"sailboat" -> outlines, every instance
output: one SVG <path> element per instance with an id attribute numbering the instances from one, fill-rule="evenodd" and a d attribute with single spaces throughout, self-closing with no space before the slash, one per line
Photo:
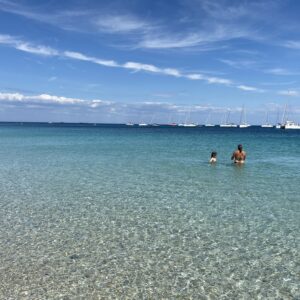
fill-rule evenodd
<path id="1" fill-rule="evenodd" d="M 246 113 L 245 111 L 244 104 L 241 111 L 240 121 L 239 128 L 246 128 L 250 126 L 251 125 L 246 122 Z"/>
<path id="2" fill-rule="evenodd" d="M 207 127 L 214 127 L 215 125 L 211 123 L 211 111 L 210 111 L 207 118 L 206 122 L 204 126 Z"/>
<path id="3" fill-rule="evenodd" d="M 300 129 L 300 124 L 296 123 L 297 122 L 287 120 L 283 125 L 282 128 L 285 129 Z"/>
<path id="4" fill-rule="evenodd" d="M 260 126 L 263 128 L 273 128 L 273 125 L 269 123 L 269 117 L 268 119 L 269 114 L 267 110 L 266 115 L 266 122 Z"/>
<path id="5" fill-rule="evenodd" d="M 159 124 L 153 122 L 155 118 L 155 114 L 154 113 L 149 124 L 150 126 L 155 127 L 159 126 Z"/>
<path id="6" fill-rule="evenodd" d="M 283 117 L 281 125 L 282 130 L 283 129 L 300 129 L 300 124 L 297 123 L 293 121 L 287 119 L 286 116 L 287 109 L 287 105 L 286 104 Z"/>
<path id="7" fill-rule="evenodd" d="M 279 117 L 280 113 L 279 112 L 279 107 L 277 110 L 277 114 L 275 128 L 277 129 L 281 129 L 281 125 L 279 121 Z"/>
<path id="8" fill-rule="evenodd" d="M 191 109 L 189 109 L 189 111 L 186 115 L 185 123 L 182 125 L 185 127 L 195 127 L 198 125 L 194 123 L 189 123 L 187 122 L 190 118 Z"/>
<path id="9" fill-rule="evenodd" d="M 228 122 L 230 121 L 230 110 L 227 110 L 227 112 L 225 116 L 225 123 L 221 123 L 220 126 L 221 127 L 237 127 L 237 125 L 233 123 Z"/>

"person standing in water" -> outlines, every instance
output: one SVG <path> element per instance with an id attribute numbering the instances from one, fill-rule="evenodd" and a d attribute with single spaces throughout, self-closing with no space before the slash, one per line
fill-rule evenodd
<path id="1" fill-rule="evenodd" d="M 213 151 L 211 154 L 211 157 L 209 161 L 211 163 L 216 163 L 217 161 L 217 152 Z"/>
<path id="2" fill-rule="evenodd" d="M 247 152 L 243 151 L 243 146 L 240 144 L 239 144 L 236 151 L 234 151 L 231 157 L 232 158 L 230 159 L 234 161 L 234 163 L 239 163 L 241 164 L 245 162 L 246 158 L 246 153 Z"/>

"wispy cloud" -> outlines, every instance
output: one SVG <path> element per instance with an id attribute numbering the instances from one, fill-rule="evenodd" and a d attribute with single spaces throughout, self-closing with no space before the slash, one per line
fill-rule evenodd
<path id="1" fill-rule="evenodd" d="M 146 100 L 142 100 L 138 102 L 124 103 L 116 101 L 97 99 L 92 100 L 68 97 L 46 94 L 46 93 L 34 95 L 27 95 L 19 92 L 14 93 L 0 92 L 0 101 L 3 103 L 20 103 L 26 105 L 45 105 L 68 106 L 76 106 L 90 108 L 99 108 L 104 106 L 109 107 L 113 107 L 116 111 L 119 107 L 141 111 L 147 111 L 151 108 L 154 109 L 154 107 L 158 111 L 165 110 L 169 112 L 186 112 L 191 111 L 195 112 L 211 110 L 220 111 L 224 111 L 225 107 L 214 106 L 207 104 L 202 105 L 198 104 L 190 105 L 192 104 L 180 105 L 167 102 Z M 238 110 L 240 108 L 234 108 Z"/>
<path id="2" fill-rule="evenodd" d="M 84 54 L 77 52 L 69 51 L 65 51 L 60 54 L 60 55 L 65 57 L 77 60 L 87 61 L 90 62 L 100 65 L 110 67 L 120 67 L 120 65 L 114 61 L 112 60 L 105 60 L 92 57 L 84 55 Z"/>
<path id="3" fill-rule="evenodd" d="M 0 43 L 1 43 L 14 48 L 18 50 L 38 55 L 51 56 L 58 56 L 70 59 L 84 61 L 100 65 L 107 67 L 115 67 L 132 70 L 136 72 L 141 71 L 152 73 L 160 74 L 170 76 L 178 78 L 183 78 L 191 80 L 199 80 L 204 81 L 210 84 L 220 84 L 229 86 L 234 84 L 230 79 L 209 76 L 195 73 L 185 73 L 177 69 L 173 68 L 161 68 L 157 66 L 151 64 L 147 64 L 136 62 L 131 62 L 119 63 L 114 60 L 105 60 L 89 56 L 78 52 L 70 51 L 61 51 L 48 47 L 38 45 L 34 45 L 31 43 L 25 42 L 12 36 L 6 35 L 0 35 Z"/>
<path id="4" fill-rule="evenodd" d="M 250 86 L 242 85 L 238 85 L 237 88 L 244 91 L 260 92 L 264 92 L 264 90 L 254 87 Z"/>
<path id="5" fill-rule="evenodd" d="M 53 9 L 49 13 L 47 4 L 30 5 L 14 1 L 0 0 L 0 10 L 19 15 L 34 20 L 50 24 L 65 29 L 70 30 L 90 32 L 123 35 L 127 38 L 127 43 L 134 47 L 153 49 L 188 48 L 195 47 L 201 50 L 214 50 L 221 47 L 220 43 L 241 38 L 251 40 L 260 39 L 260 34 L 256 29 L 256 24 L 258 12 L 263 5 L 259 5 L 259 2 L 252 3 L 244 2 L 237 4 L 233 4 L 229 1 L 223 1 L 211 3 L 207 1 L 193 1 L 191 7 L 183 1 L 180 5 L 182 9 L 176 21 L 177 14 L 171 18 L 167 16 L 158 18 L 148 13 L 136 13 L 120 4 L 122 13 L 118 10 L 112 8 L 108 9 L 108 5 L 96 3 L 94 7 L 90 5 L 88 9 L 79 6 L 75 8 L 71 8 L 64 10 Z M 190 19 L 184 26 L 180 20 L 185 19 Z M 176 25 L 176 30 L 174 30 L 174 25 Z M 124 43 L 123 39 L 120 43 Z"/>
<path id="6" fill-rule="evenodd" d="M 26 95 L 19 93 L 1 93 L 0 91 L 0 101 L 8 102 L 12 102 L 32 104 L 34 103 L 39 104 L 46 104 L 69 105 L 79 105 L 92 107 L 96 107 L 102 104 L 103 104 L 107 105 L 111 103 L 110 101 L 98 100 L 100 99 L 92 100 L 86 100 L 75 98 L 66 97 L 46 94 L 32 95 Z"/>
<path id="7" fill-rule="evenodd" d="M 278 94 L 281 95 L 292 97 L 299 97 L 300 95 L 300 91 L 296 90 L 281 90 L 283 91 L 279 91 Z"/>
<path id="8" fill-rule="evenodd" d="M 291 71 L 283 68 L 271 68 L 273 69 L 268 69 L 264 71 L 266 73 L 275 75 L 284 76 L 295 76 L 300 74 L 300 72 Z"/>
<path id="9" fill-rule="evenodd" d="M 197 49 L 207 51 L 219 49 L 225 45 L 221 46 L 220 43 L 228 41 L 239 38 L 254 38 L 250 33 L 240 27 L 239 28 L 224 24 L 220 25 L 212 24 L 208 27 L 199 29 L 199 28 L 190 29 L 186 32 L 175 33 L 171 31 L 165 30 L 151 32 L 144 35 L 141 39 L 140 43 L 138 43 L 138 47 L 142 48 L 155 49 L 185 48 L 197 47 Z"/>
<path id="10" fill-rule="evenodd" d="M 51 82 L 58 80 L 57 79 L 57 77 L 55 76 L 53 76 L 49 78 L 48 81 Z"/>
<path id="11" fill-rule="evenodd" d="M 299 50 L 300 48 L 300 41 L 288 41 L 284 43 L 283 42 L 283 46 L 289 48 Z"/>
<path id="12" fill-rule="evenodd" d="M 150 30 L 153 26 L 146 22 L 141 20 L 138 18 L 134 16 L 128 15 L 106 15 L 98 17 L 94 21 L 94 23 L 100 31 L 112 33 L 123 33 L 141 31 L 146 31 Z"/>
<path id="13" fill-rule="evenodd" d="M 233 67 L 237 69 L 247 69 L 251 68 L 256 65 L 257 65 L 257 62 L 252 60 L 237 60 L 223 59 L 218 60 L 225 64 L 231 67 Z"/>
<path id="14" fill-rule="evenodd" d="M 76 10 L 70 9 L 66 10 L 60 9 L 56 11 L 49 11 L 49 6 L 47 3 L 35 5 L 30 5 L 30 6 L 20 2 L 7 0 L 0 0 L 0 11 L 1 11 L 17 15 L 36 21 L 47 24 L 67 30 L 82 31 L 87 30 L 88 25 L 91 15 L 94 13 L 93 10 L 80 9 Z"/>
<path id="15" fill-rule="evenodd" d="M 158 74 L 191 80 L 203 81 L 209 84 L 218 84 L 237 88 L 241 90 L 255 92 L 263 92 L 263 90 L 258 88 L 245 85 L 236 85 L 232 80 L 225 78 L 217 77 L 199 73 L 187 73 L 175 68 L 163 68 L 150 64 L 129 61 L 124 63 L 119 63 L 114 60 L 106 60 L 88 56 L 80 52 L 68 51 L 60 51 L 53 48 L 39 45 L 35 45 L 31 43 L 23 41 L 15 37 L 8 35 L 0 35 L 0 43 L 14 48 L 21 51 L 37 55 L 48 56 L 57 56 L 70 59 L 88 62 L 106 67 L 110 67 L 128 69 L 137 72 L 141 71 L 145 72 Z"/>
<path id="16" fill-rule="evenodd" d="M 97 99 L 85 99 L 68 97 L 46 94 L 46 93 L 30 95 L 18 92 L 14 93 L 0 92 L 0 100 L 2 111 L 8 110 L 13 111 L 17 106 L 18 110 L 23 109 L 25 120 L 27 111 L 29 119 L 33 109 L 43 110 L 45 114 L 38 119 L 42 121 L 51 120 L 53 116 L 58 121 L 78 121 L 79 115 L 81 121 L 89 121 L 93 120 L 99 123 L 99 120 L 107 122 L 137 122 L 141 121 L 141 115 L 143 121 L 149 122 L 156 116 L 155 122 L 165 122 L 171 118 L 177 122 L 184 117 L 187 113 L 191 113 L 191 117 L 196 121 L 204 120 L 207 116 L 208 112 L 216 114 L 218 118 L 228 111 L 232 112 L 237 117 L 240 112 L 241 108 L 237 106 L 230 109 L 228 107 L 216 106 L 208 104 L 183 104 L 183 105 L 167 102 L 148 100 L 143 100 L 127 103 L 116 101 Z M 290 95 L 299 96 L 298 91 L 289 91 Z M 248 113 L 260 110 L 248 109 Z M 67 119 L 63 118 L 66 114 L 70 117 Z M 268 104 L 268 108 L 270 111 L 272 107 Z M 273 110 L 279 106 L 276 103 Z M 52 115 L 55 111 L 56 116 Z"/>
<path id="17" fill-rule="evenodd" d="M 58 51 L 52 48 L 44 46 L 38 45 L 37 46 L 27 42 L 25 42 L 15 37 L 8 35 L 4 35 L 0 34 L 0 44 L 4 44 L 12 47 L 16 49 L 21 51 L 30 53 L 35 54 L 47 56 L 55 56 L 60 55 Z"/>

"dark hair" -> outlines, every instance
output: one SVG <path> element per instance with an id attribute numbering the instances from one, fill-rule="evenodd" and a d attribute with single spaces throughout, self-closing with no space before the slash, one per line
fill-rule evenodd
<path id="1" fill-rule="evenodd" d="M 216 151 L 212 151 L 214 152 L 211 152 L 211 158 L 217 156 L 217 152 Z"/>
<path id="2" fill-rule="evenodd" d="M 238 150 L 241 151 L 242 151 L 243 146 L 241 145 L 243 144 L 239 144 L 238 146 Z"/>

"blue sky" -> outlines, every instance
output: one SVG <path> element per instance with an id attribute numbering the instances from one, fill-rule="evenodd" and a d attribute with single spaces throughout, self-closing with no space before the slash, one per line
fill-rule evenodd
<path id="1" fill-rule="evenodd" d="M 249 1 L 221 0 L 217 1 L 201 0 L 149 1 L 142 0 L 120 1 L 24 1 L 0 0 L 0 121 L 115 122 L 182 122 L 189 114 L 191 122 L 203 123 L 210 111 L 213 122 L 220 123 L 225 112 L 230 108 L 232 121 L 238 121 L 242 105 L 246 107 L 248 121 L 256 124 L 264 122 L 267 110 L 271 121 L 275 122 L 278 109 L 281 114 L 286 103 L 289 107 L 290 118 L 300 122 L 300 2 L 296 0 Z"/>

